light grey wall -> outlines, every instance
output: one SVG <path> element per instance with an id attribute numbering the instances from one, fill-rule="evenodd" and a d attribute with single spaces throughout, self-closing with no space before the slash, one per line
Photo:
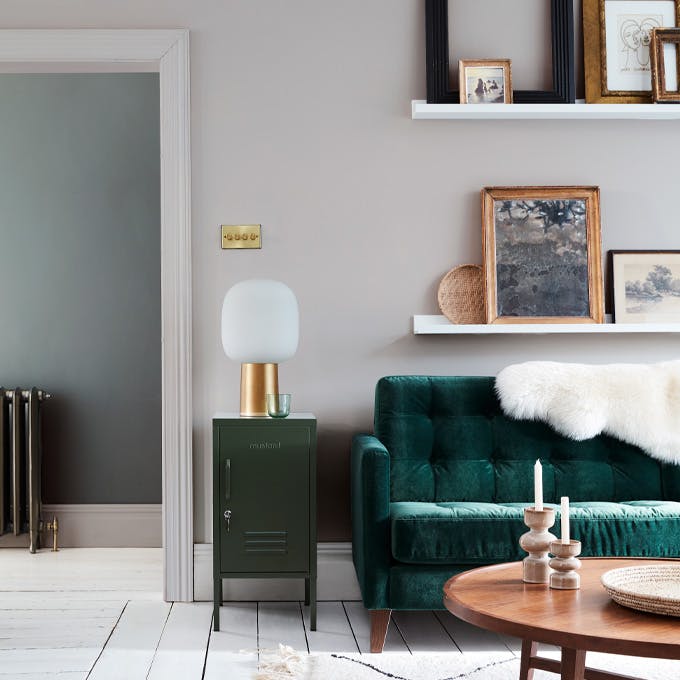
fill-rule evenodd
<path id="1" fill-rule="evenodd" d="M 195 477 L 196 541 L 210 541 L 211 473 L 210 417 L 217 410 L 237 410 L 239 367 L 224 357 L 218 333 L 221 300 L 229 285 L 249 276 L 271 276 L 287 282 L 298 294 L 301 310 L 301 343 L 296 357 L 281 367 L 281 388 L 293 393 L 293 408 L 314 411 L 319 419 L 320 537 L 327 541 L 349 537 L 348 453 L 351 434 L 371 427 L 374 382 L 384 373 L 493 374 L 508 363 L 533 359 L 592 362 L 656 360 L 678 356 L 680 347 L 674 337 L 413 337 L 411 315 L 437 312 L 436 289 L 441 276 L 455 264 L 481 261 L 480 186 L 498 184 L 599 184 L 602 190 L 604 248 L 678 248 L 676 211 L 680 126 L 670 121 L 537 121 L 495 122 L 411 121 L 410 99 L 425 98 L 424 1 L 416 0 L 193 0 L 61 1 L 58 6 L 48 0 L 4 0 L 1 23 L 7 27 L 186 27 L 191 29 L 193 196 Z M 263 251 L 220 252 L 218 224 L 262 222 Z M 519 37 L 525 47 L 544 36 Z M 497 8 L 508 6 L 507 0 L 493 0 Z"/>
<path id="2" fill-rule="evenodd" d="M 43 387 L 55 396 L 44 408 L 44 501 L 48 503 L 157 503 L 161 502 L 160 409 L 160 231 L 159 74 L 138 74 L 0 75 L 0 383 L 6 386 Z"/>

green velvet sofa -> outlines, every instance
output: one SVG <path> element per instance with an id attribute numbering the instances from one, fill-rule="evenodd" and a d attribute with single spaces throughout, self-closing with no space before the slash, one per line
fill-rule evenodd
<path id="1" fill-rule="evenodd" d="M 545 503 L 556 503 L 563 494 L 571 498 L 572 536 L 582 541 L 582 555 L 680 557 L 680 467 L 659 463 L 635 447 L 603 435 L 581 443 L 566 439 L 542 423 L 509 419 L 502 414 L 491 377 L 449 377 L 397 376 L 380 379 L 375 393 L 374 435 L 363 434 L 353 437 L 351 459 L 353 558 L 365 606 L 371 611 L 371 651 L 381 651 L 392 610 L 442 609 L 442 586 L 451 575 L 481 565 L 519 560 L 526 556 L 518 545 L 518 537 L 527 530 L 523 522 L 523 508 L 533 504 L 533 466 L 538 457 L 543 464 Z M 559 507 L 553 532 L 559 536 Z"/>

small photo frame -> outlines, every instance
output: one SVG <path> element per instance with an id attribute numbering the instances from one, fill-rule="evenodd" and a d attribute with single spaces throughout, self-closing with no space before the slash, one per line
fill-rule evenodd
<path id="1" fill-rule="evenodd" d="M 464 59 L 459 61 L 460 104 L 509 104 L 513 102 L 512 93 L 511 64 L 510 59 L 486 59 L 480 60 Z"/>
<path id="2" fill-rule="evenodd" d="M 586 99 L 587 103 L 652 103 L 651 55 L 653 30 L 660 28 L 674 28 L 680 26 L 680 0 L 583 0 L 583 20 Z"/>
<path id="3" fill-rule="evenodd" d="M 584 186 L 559 186 L 555 187 L 489 187 L 482 190 L 483 253 L 487 323 L 602 323 L 604 319 L 603 285 L 602 281 L 599 188 Z"/>
<path id="4" fill-rule="evenodd" d="M 669 29 L 654 29 L 652 33 L 651 65 L 653 98 L 656 103 L 680 103 L 680 28 L 671 28 Z"/>
<path id="5" fill-rule="evenodd" d="M 668 251 L 610 251 L 615 323 L 680 323 L 680 250 Z"/>

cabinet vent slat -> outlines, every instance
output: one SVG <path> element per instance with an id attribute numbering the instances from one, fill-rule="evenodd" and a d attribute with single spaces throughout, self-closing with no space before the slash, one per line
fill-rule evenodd
<path id="1" fill-rule="evenodd" d="M 244 552 L 249 553 L 284 555 L 288 553 L 288 531 L 243 531 L 244 545 Z"/>

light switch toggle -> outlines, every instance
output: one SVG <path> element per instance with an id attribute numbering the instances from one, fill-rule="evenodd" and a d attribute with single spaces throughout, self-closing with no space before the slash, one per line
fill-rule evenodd
<path id="1" fill-rule="evenodd" d="M 254 225 L 221 225 L 221 245 L 222 249 L 261 249 L 261 225 L 258 224 Z"/>

